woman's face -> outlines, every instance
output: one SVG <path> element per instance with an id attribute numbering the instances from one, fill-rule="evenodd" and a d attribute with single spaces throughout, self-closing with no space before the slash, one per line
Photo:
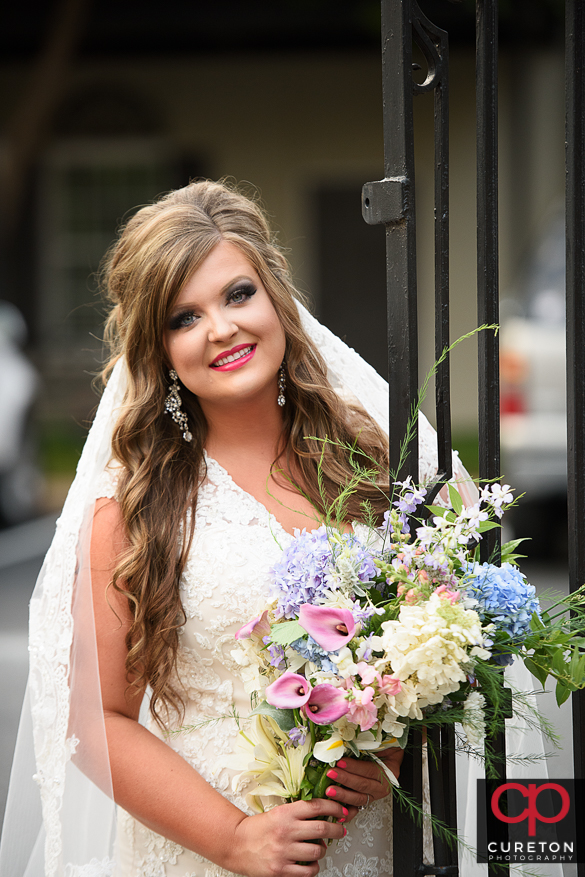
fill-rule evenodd
<path id="1" fill-rule="evenodd" d="M 285 353 L 285 335 L 274 306 L 253 266 L 241 251 L 231 242 L 222 241 L 215 246 L 182 290 L 174 304 L 167 319 L 164 332 L 164 345 L 169 360 L 184 385 L 198 397 L 204 411 L 209 406 L 232 404 L 266 397 L 267 402 L 277 404 L 277 373 Z"/>

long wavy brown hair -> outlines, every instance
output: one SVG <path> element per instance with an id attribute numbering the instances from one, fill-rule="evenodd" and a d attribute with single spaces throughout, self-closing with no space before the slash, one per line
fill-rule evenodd
<path id="1" fill-rule="evenodd" d="M 275 465 L 307 495 L 322 516 L 355 472 L 348 446 L 353 446 L 379 468 L 378 484 L 364 478 L 347 501 L 345 518 L 361 520 L 367 500 L 377 517 L 383 515 L 388 464 L 385 436 L 363 410 L 343 402 L 328 382 L 325 363 L 301 325 L 288 263 L 274 241 L 260 205 L 224 182 L 196 181 L 141 209 L 127 222 L 105 259 L 102 272 L 103 289 L 112 306 L 105 331 L 112 355 L 102 374 L 105 382 L 118 358 L 124 357 L 128 368 L 128 385 L 123 412 L 113 432 L 113 456 L 123 467 L 117 494 L 128 543 L 113 575 L 113 587 L 127 597 L 133 619 L 127 638 L 126 671 L 133 685 L 152 687 L 150 710 L 161 725 L 171 709 L 183 713 L 183 698 L 175 677 L 179 630 L 185 620 L 178 587 L 192 541 L 198 488 L 205 476 L 204 449 L 208 427 L 196 397 L 181 385 L 181 396 L 193 438 L 189 445 L 163 408 L 169 385 L 169 368 L 163 344 L 163 329 L 175 299 L 209 253 L 222 240 L 235 244 L 254 266 L 275 307 L 285 333 L 287 398 L 281 441 Z M 328 438 L 326 444 L 306 437 Z"/>

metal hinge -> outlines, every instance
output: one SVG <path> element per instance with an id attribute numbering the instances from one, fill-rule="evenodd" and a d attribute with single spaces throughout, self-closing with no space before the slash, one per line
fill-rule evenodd
<path id="1" fill-rule="evenodd" d="M 410 185 L 407 177 L 402 176 L 387 178 L 379 181 L 365 183 L 362 190 L 362 214 L 365 222 L 372 225 L 397 223 L 405 217 L 409 209 Z"/>

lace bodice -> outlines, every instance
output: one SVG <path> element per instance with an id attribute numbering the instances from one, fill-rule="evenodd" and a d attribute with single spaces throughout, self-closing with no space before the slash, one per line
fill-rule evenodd
<path id="1" fill-rule="evenodd" d="M 257 499 L 241 489 L 215 460 L 207 458 L 207 477 L 198 494 L 194 539 L 180 586 L 186 621 L 180 637 L 177 668 L 178 682 L 185 692 L 186 712 L 180 727 L 192 727 L 188 732 L 177 733 L 178 719 L 169 719 L 167 743 L 191 764 L 214 788 L 245 812 L 249 812 L 241 793 L 232 792 L 232 783 L 235 773 L 229 765 L 238 739 L 237 723 L 229 716 L 233 709 L 243 717 L 250 711 L 250 699 L 245 690 L 246 669 L 233 659 L 234 633 L 264 606 L 268 595 L 271 568 L 292 538 Z M 227 872 L 145 828 L 125 812 L 119 816 L 115 877 L 219 877 Z M 324 877 L 375 877 L 392 873 L 386 853 L 390 829 L 390 808 L 386 802 L 369 805 L 349 827 L 347 836 L 333 847 L 320 867 Z M 102 481 L 101 495 L 115 495 L 116 471 L 109 470 Z M 161 732 L 149 718 L 147 727 L 160 737 Z"/>

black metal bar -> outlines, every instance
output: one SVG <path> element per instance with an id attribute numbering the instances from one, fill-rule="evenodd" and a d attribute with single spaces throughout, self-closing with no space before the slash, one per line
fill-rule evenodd
<path id="1" fill-rule="evenodd" d="M 418 481 L 418 440 L 410 419 L 418 388 L 417 297 L 414 191 L 414 156 L 413 95 L 434 90 L 435 120 L 435 299 L 436 358 L 441 357 L 449 342 L 448 90 L 448 36 L 425 17 L 415 0 L 382 0 L 382 46 L 384 117 L 385 179 L 365 184 L 362 195 L 362 212 L 367 223 L 385 223 L 387 247 L 388 343 L 390 396 L 390 466 L 402 478 L 410 475 Z M 423 829 L 407 814 L 394 811 L 394 873 L 458 875 L 457 852 L 438 844 L 434 865 L 423 865 Z M 456 829 L 454 744 L 446 731 L 438 737 L 440 769 L 431 771 L 431 791 L 433 806 L 443 819 Z M 439 366 L 436 381 L 436 403 L 439 469 L 435 493 L 452 474 L 449 356 Z M 422 765 L 420 735 L 416 734 L 417 744 L 406 754 L 401 773 L 401 785 L 422 804 Z M 426 58 L 428 70 L 424 83 L 414 83 L 411 73 L 413 40 L 417 43 Z M 403 439 L 410 427 L 411 440 L 406 462 L 402 454 Z"/>
<path id="2" fill-rule="evenodd" d="M 435 360 L 440 360 L 449 344 L 449 121 L 448 34 L 431 22 L 414 1 L 412 14 L 413 38 L 425 56 L 428 66 L 428 72 L 424 83 L 414 85 L 415 95 L 434 90 L 434 196 L 435 218 L 434 226 L 435 250 Z M 436 413 L 438 452 L 438 469 L 444 481 L 452 477 L 452 453 L 449 355 L 438 366 L 435 383 Z"/>
<path id="3" fill-rule="evenodd" d="M 445 63 L 434 94 L 435 112 L 435 356 L 438 361 L 449 344 L 449 141 L 448 64 Z M 436 416 L 438 439 L 438 459 L 439 471 L 444 472 L 446 479 L 452 478 L 452 446 L 450 392 L 450 364 L 448 356 L 439 364 L 436 379 Z M 441 51 L 444 58 L 448 50 L 446 39 Z"/>
<path id="4" fill-rule="evenodd" d="M 393 844 L 393 874 L 405 877 L 421 873 L 420 869 L 423 861 L 423 838 L 422 825 L 417 823 L 411 814 L 402 812 L 395 801 L 394 807 Z M 400 773 L 400 785 L 417 803 L 422 804 L 422 745 L 421 732 L 417 730 L 411 734 L 408 749 L 405 754 Z"/>
<path id="5" fill-rule="evenodd" d="M 421 11 L 415 1 L 412 12 L 413 38 L 425 56 L 429 68 L 424 83 L 414 85 L 415 95 L 432 89 L 434 96 L 434 202 L 435 214 L 434 231 L 435 259 L 435 358 L 440 361 L 449 345 L 449 82 L 449 53 L 447 33 L 432 23 Z M 454 735 L 453 728 L 434 729 L 429 735 L 430 747 L 428 764 L 431 807 L 432 813 L 455 831 L 457 826 Z M 434 491 L 438 490 L 441 482 L 452 478 L 452 450 L 449 354 L 438 366 L 435 382 L 435 399 L 438 449 L 438 481 Z M 435 836 L 433 840 L 435 865 L 420 865 L 419 875 L 455 875 L 459 874 L 457 849 Z"/>
<path id="6" fill-rule="evenodd" d="M 566 0 L 565 64 L 566 78 L 566 274 L 567 364 L 568 496 L 569 582 L 571 592 L 585 582 L 585 472 L 583 465 L 585 458 L 585 351 L 583 345 L 585 334 L 585 9 L 581 0 Z M 585 779 L 585 692 L 581 691 L 572 695 L 574 771 L 575 778 Z M 585 877 L 585 862 L 577 865 L 579 877 Z"/>
<path id="7" fill-rule="evenodd" d="M 418 483 L 418 439 L 416 423 L 412 432 L 406 460 L 401 457 L 402 444 L 407 432 L 413 404 L 416 400 L 418 388 L 417 307 L 416 250 L 414 196 L 414 148 L 412 74 L 411 0 L 382 0 L 383 123 L 384 133 L 384 181 L 365 184 L 362 199 L 362 209 L 365 220 L 370 223 L 386 223 L 386 247 L 390 429 L 390 467 L 401 479 L 409 475 Z"/>
<path id="8" fill-rule="evenodd" d="M 476 0 L 476 87 L 477 119 L 477 254 L 478 318 L 479 324 L 499 324 L 498 183 L 498 11 L 497 0 Z M 499 344 L 496 330 L 483 330 L 478 338 L 479 448 L 479 476 L 483 483 L 500 478 L 499 364 Z M 505 729 L 502 721 L 502 729 L 485 742 L 491 746 L 497 777 L 505 781 L 506 755 Z M 480 560 L 500 563 L 501 541 L 499 528 L 486 532 L 480 544 Z M 489 877 L 509 873 L 509 866 L 488 864 Z"/>
<path id="9" fill-rule="evenodd" d="M 389 381 L 389 449 L 391 473 L 403 480 L 409 475 L 418 483 L 418 425 L 410 421 L 418 390 L 416 238 L 414 198 L 414 144 L 412 64 L 412 0 L 382 0 L 382 67 L 383 90 L 384 180 L 365 184 L 362 194 L 362 211 L 365 221 L 371 224 L 383 223 L 386 227 L 387 314 Z M 422 829 L 411 816 L 395 807 L 393 835 L 393 866 L 395 874 L 414 875 L 422 859 Z M 406 754 L 401 771 L 401 785 L 417 802 L 422 803 L 422 768 L 420 734 L 415 734 L 411 750 Z M 406 458 L 403 452 L 404 438 L 410 433 Z"/>
<path id="10" fill-rule="evenodd" d="M 436 412 L 438 455 L 438 475 L 436 488 L 427 495 L 431 502 L 443 483 L 452 477 L 452 453 L 449 355 L 444 353 L 449 344 L 449 125 L 448 99 L 449 91 L 448 68 L 448 34 L 429 20 L 420 9 L 417 2 L 413 0 L 412 7 L 413 40 L 421 50 L 427 63 L 427 73 L 424 83 L 413 83 L 414 94 L 422 94 L 429 91 L 434 91 L 434 147 L 435 167 L 434 171 L 435 243 L 435 360 L 443 360 L 438 367 L 435 383 Z"/>
<path id="11" fill-rule="evenodd" d="M 441 821 L 453 828 L 457 827 L 457 816 L 455 778 L 456 771 L 455 762 L 455 747 L 454 732 L 452 728 L 444 726 L 433 728 L 428 734 L 430 743 L 428 759 L 431 811 Z M 433 836 L 435 867 L 451 870 L 424 872 L 428 873 L 441 873 L 458 874 L 458 857 L 456 845 L 449 846 L 441 837 Z"/>
<path id="12" fill-rule="evenodd" d="M 476 0 L 476 90 L 477 114 L 477 253 L 478 311 L 479 324 L 497 324 L 499 319 L 498 200 L 498 82 L 498 15 L 497 0 Z M 488 481 L 500 478 L 499 381 L 499 346 L 496 331 L 491 330 L 480 332 L 478 342 L 479 373 L 478 378 L 479 402 L 479 474 L 481 480 Z M 485 534 L 480 547 L 481 561 L 491 560 L 498 563 L 500 552 L 500 530 L 494 529 Z"/>

